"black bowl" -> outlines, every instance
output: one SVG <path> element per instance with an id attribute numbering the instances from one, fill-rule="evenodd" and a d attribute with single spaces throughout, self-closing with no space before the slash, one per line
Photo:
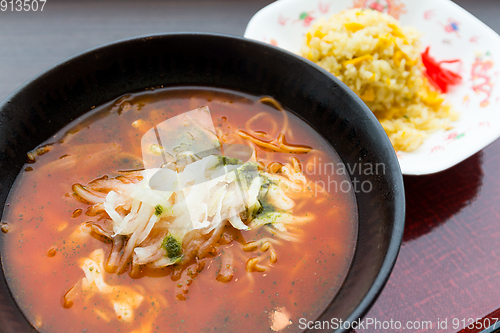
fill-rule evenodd
<path id="1" fill-rule="evenodd" d="M 365 315 L 377 298 L 386 283 L 397 257 L 402 239 L 405 207 L 402 175 L 393 148 L 382 127 L 370 111 L 356 95 L 335 77 L 307 60 L 269 45 L 236 37 L 196 33 L 158 35 L 125 40 L 83 53 L 54 66 L 23 85 L 0 104 L 0 212 L 1 215 L 9 191 L 26 158 L 27 152 L 46 140 L 71 121 L 92 108 L 114 99 L 123 94 L 160 86 L 208 86 L 230 89 L 256 95 L 270 95 L 304 119 L 329 142 L 347 165 L 382 163 L 386 168 L 384 174 L 368 175 L 359 170 L 348 170 L 351 179 L 360 182 L 369 181 L 373 187 L 372 191 L 356 193 L 359 218 L 357 248 L 348 274 L 337 295 L 318 320 L 330 320 L 334 318 L 352 322 Z M 31 332 L 35 331 L 18 308 L 1 271 L 0 275 L 0 327 L 2 332 Z"/>

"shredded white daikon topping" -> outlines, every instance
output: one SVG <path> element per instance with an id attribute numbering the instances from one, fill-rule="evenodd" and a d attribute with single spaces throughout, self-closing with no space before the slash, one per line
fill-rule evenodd
<path id="1" fill-rule="evenodd" d="M 251 163 L 240 165 L 223 165 L 220 156 L 211 155 L 186 166 L 181 173 L 170 169 L 151 169 L 143 171 L 144 180 L 134 184 L 129 184 L 107 194 L 104 205 L 106 211 L 113 222 L 114 235 L 131 235 L 141 224 L 137 218 L 139 206 L 148 206 L 152 209 L 161 210 L 160 216 L 154 215 L 147 225 L 146 234 L 161 217 L 173 217 L 169 230 L 181 239 L 187 232 L 197 229 L 205 229 L 208 233 L 228 218 L 234 228 L 242 230 L 250 229 L 243 222 L 238 214 L 244 212 L 248 207 L 253 210 L 258 204 L 257 198 L 263 181 L 258 172 L 255 164 Z M 130 212 L 123 216 L 119 212 L 121 207 L 128 203 L 132 205 Z"/>

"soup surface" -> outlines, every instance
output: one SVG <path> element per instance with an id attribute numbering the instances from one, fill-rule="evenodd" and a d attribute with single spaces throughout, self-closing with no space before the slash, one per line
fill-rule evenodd
<path id="1" fill-rule="evenodd" d="M 357 233 L 357 207 L 348 176 L 339 171 L 342 162 L 326 141 L 304 122 L 272 100 L 224 90 L 192 87 L 150 90 L 125 96 L 93 110 L 74 121 L 29 155 L 32 160 L 19 175 L 9 195 L 2 220 L 5 224 L 0 235 L 2 260 L 9 285 L 17 302 L 31 323 L 41 332 L 166 332 L 299 331 L 299 318 L 313 320 L 318 317 L 338 291 L 346 275 L 354 252 Z M 199 107 L 208 106 L 217 137 L 223 144 L 242 143 L 252 148 L 253 156 L 261 172 L 279 176 L 283 170 L 295 170 L 297 177 L 305 181 L 301 196 L 293 197 L 293 215 L 301 218 L 301 223 L 286 224 L 286 229 L 273 227 L 273 220 L 257 228 L 239 230 L 228 223 L 221 229 L 220 241 L 203 256 L 197 256 L 180 268 L 177 264 L 153 268 L 128 262 L 117 272 L 102 263 L 117 245 L 88 226 L 99 222 L 105 213 L 93 214 L 91 200 L 82 200 L 75 189 L 77 183 L 85 189 L 92 180 L 124 179 L 145 167 L 140 142 L 150 129 L 168 119 Z M 265 145 L 279 137 L 284 134 L 279 142 L 293 150 L 279 152 Z M 99 275 L 86 292 L 85 286 L 95 273 Z M 116 303 L 119 298 L 126 299 L 126 303 Z M 228 253 L 232 258 L 228 265 Z"/>

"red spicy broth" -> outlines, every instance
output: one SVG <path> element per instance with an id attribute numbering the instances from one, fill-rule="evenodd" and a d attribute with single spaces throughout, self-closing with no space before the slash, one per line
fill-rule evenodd
<path id="1" fill-rule="evenodd" d="M 291 157 L 298 158 L 308 181 L 315 190 L 310 197 L 297 202 L 294 214 L 314 214 L 313 220 L 300 226 L 298 242 L 282 242 L 274 246 L 278 262 L 269 263 L 269 251 L 245 252 L 237 241 L 221 245 L 212 257 L 205 258 L 205 268 L 193 280 L 183 300 L 179 299 L 179 281 L 172 281 L 172 268 L 155 271 L 143 270 L 138 278 L 131 278 L 128 273 L 121 274 L 102 272 L 104 281 L 111 286 L 128 286 L 144 297 L 134 314 L 134 320 L 128 323 L 116 317 L 104 298 L 95 297 L 90 301 L 76 299 L 69 308 L 62 305 L 63 295 L 85 276 L 78 261 L 97 249 L 103 249 L 106 256 L 112 246 L 78 227 L 91 218 L 84 213 L 89 206 L 73 198 L 72 186 L 76 183 L 85 184 L 102 176 L 115 177 L 121 175 L 120 170 L 133 170 L 142 168 L 141 138 L 150 128 L 166 119 L 201 106 L 208 106 L 216 129 L 220 133 L 234 133 L 239 130 L 252 130 L 270 138 L 276 138 L 284 121 L 283 112 L 253 96 L 220 89 L 191 87 L 160 89 L 127 95 L 95 109 L 74 121 L 46 142 L 52 145 L 39 151 L 35 163 L 26 165 L 18 176 L 7 200 L 2 221 L 8 225 L 9 231 L 0 237 L 2 261 L 9 285 L 18 304 L 32 324 L 41 332 L 198 332 L 282 330 L 286 332 L 300 331 L 298 319 L 314 320 L 319 316 L 338 291 L 346 275 L 354 253 L 357 231 L 357 208 L 352 188 L 344 192 L 349 176 L 335 172 L 335 166 L 341 165 L 341 160 L 324 139 L 297 116 L 287 111 L 289 129 L 285 141 L 314 148 L 307 154 L 278 153 L 249 143 L 256 149 L 257 161 L 288 163 Z M 220 253 L 230 248 L 234 256 L 233 279 L 225 284 L 215 279 L 221 266 Z M 246 272 L 245 267 L 248 258 L 259 256 L 266 263 L 264 272 Z M 257 239 L 260 231 L 241 231 L 242 243 Z"/>

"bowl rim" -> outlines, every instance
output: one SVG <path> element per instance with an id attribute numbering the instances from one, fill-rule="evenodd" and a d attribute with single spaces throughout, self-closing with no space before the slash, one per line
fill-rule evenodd
<path id="1" fill-rule="evenodd" d="M 357 100 L 358 104 L 365 105 L 358 96 L 335 76 L 313 62 L 289 51 L 267 43 L 237 35 L 203 32 L 169 32 L 134 36 L 117 40 L 84 50 L 51 65 L 24 82 L 0 102 L 0 114 L 16 95 L 50 75 L 62 66 L 69 65 L 92 53 L 104 51 L 108 48 L 126 43 L 136 42 L 173 37 L 198 37 L 217 38 L 257 45 L 272 52 L 282 53 L 299 61 L 304 62 L 341 86 L 351 99 Z M 393 227 L 390 236 L 390 241 L 386 255 L 372 284 L 361 301 L 354 309 L 344 322 L 356 323 L 363 318 L 374 304 L 384 288 L 391 274 L 401 247 L 405 222 L 405 197 L 403 175 L 396 154 L 393 149 L 389 153 L 387 162 L 390 167 L 391 172 L 384 176 L 392 179 L 394 195 Z M 372 112 L 368 112 L 365 117 L 384 134 L 386 142 L 390 144 L 389 138 Z M 336 332 L 348 332 L 351 330 L 340 327 Z M 5 279 L 5 270 L 4 265 L 0 265 L 2 270 L 4 281 Z M 318 316 L 316 320 L 328 309 L 328 305 Z M 19 309 L 23 317 L 32 325 L 27 319 L 23 311 Z M 15 299 L 9 287 L 8 289 L 13 299 Z M 339 286 L 339 290 L 345 282 L 345 276 L 343 283 Z M 332 300 L 338 297 L 336 293 Z M 351 269 L 352 259 L 348 271 Z M 356 244 L 354 254 L 357 248 Z"/>

